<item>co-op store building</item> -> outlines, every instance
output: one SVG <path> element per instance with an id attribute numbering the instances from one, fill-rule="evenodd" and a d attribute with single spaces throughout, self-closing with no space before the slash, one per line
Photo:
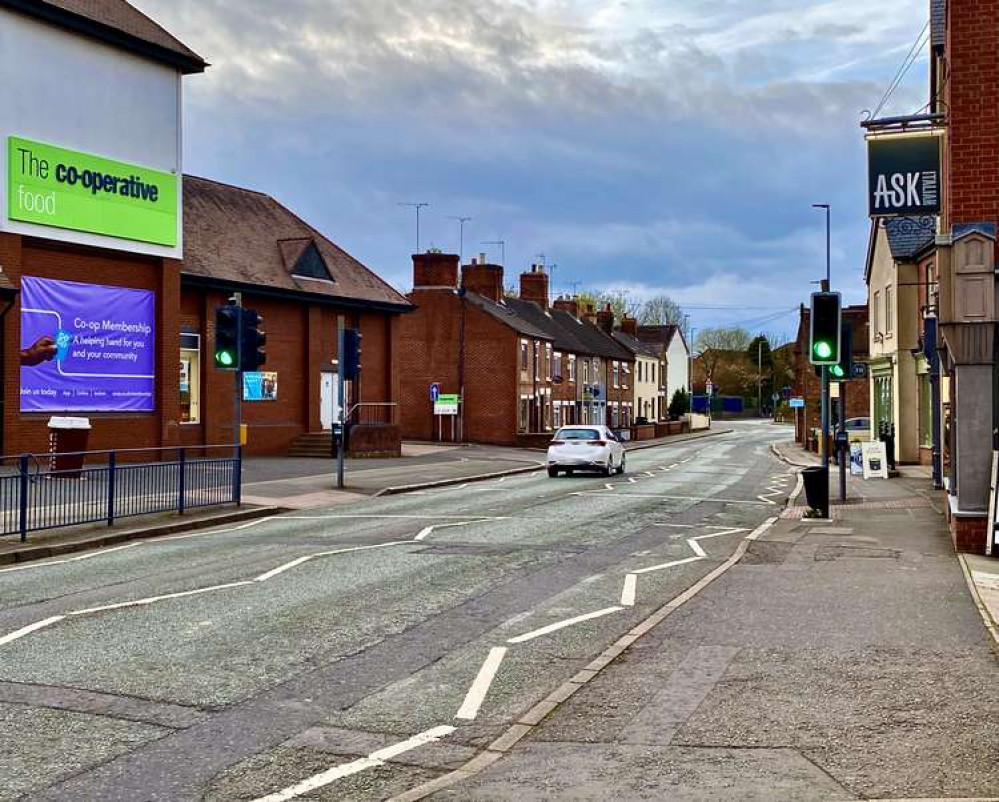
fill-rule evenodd
<path id="1" fill-rule="evenodd" d="M 284 453 L 298 436 L 330 427 L 335 408 L 336 328 L 339 319 L 362 330 L 364 372 L 349 401 L 389 403 L 397 396 L 392 368 L 392 330 L 395 317 L 409 308 L 406 299 L 338 247 L 267 195 L 183 174 L 182 84 L 207 68 L 203 59 L 123 0 L 0 0 L 0 216 L 0 311 L 3 311 L 2 454 L 46 451 L 50 416 L 79 413 L 91 419 L 90 449 L 232 443 L 234 378 L 211 367 L 214 309 L 234 291 L 243 291 L 243 304 L 262 311 L 268 336 L 266 374 L 243 393 L 250 453 Z M 399 440 L 389 410 L 372 417 L 380 446 Z"/>

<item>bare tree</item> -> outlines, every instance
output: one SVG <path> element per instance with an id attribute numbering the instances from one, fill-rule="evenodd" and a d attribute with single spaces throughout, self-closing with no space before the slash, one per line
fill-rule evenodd
<path id="1" fill-rule="evenodd" d="M 683 311 L 680 305 L 668 296 L 662 295 L 648 299 L 642 306 L 639 315 L 640 322 L 645 325 L 656 325 L 679 324 L 683 319 Z"/>
<path id="2" fill-rule="evenodd" d="M 734 354 L 738 356 L 737 361 L 744 361 L 744 355 L 751 341 L 751 337 L 744 329 L 731 327 L 718 327 L 703 330 L 697 336 L 696 347 L 700 352 L 700 360 L 708 377 L 713 377 L 720 363 L 727 360 L 731 361 Z"/>

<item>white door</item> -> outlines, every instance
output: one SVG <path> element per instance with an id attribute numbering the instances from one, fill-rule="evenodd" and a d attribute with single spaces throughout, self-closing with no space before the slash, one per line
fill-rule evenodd
<path id="1" fill-rule="evenodd" d="M 338 392 L 337 374 L 330 372 L 322 372 L 321 377 L 320 417 L 322 429 L 326 431 L 332 430 L 334 422 L 339 420 L 340 412 Z"/>

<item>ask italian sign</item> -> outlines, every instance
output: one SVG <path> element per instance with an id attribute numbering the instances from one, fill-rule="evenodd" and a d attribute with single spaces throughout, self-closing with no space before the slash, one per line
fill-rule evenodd
<path id="1" fill-rule="evenodd" d="M 868 143 L 869 165 L 869 213 L 872 217 L 937 215 L 941 209 L 940 150 L 941 137 L 933 133 L 881 138 L 869 138 Z"/>
<path id="2" fill-rule="evenodd" d="M 177 245 L 178 225 L 178 188 L 176 175 L 16 137 L 8 137 L 8 188 L 7 209 L 10 220 L 173 247 Z"/>

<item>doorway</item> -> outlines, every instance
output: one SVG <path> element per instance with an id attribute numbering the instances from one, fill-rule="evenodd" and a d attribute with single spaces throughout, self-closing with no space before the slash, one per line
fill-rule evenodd
<path id="1" fill-rule="evenodd" d="M 320 418 L 321 426 L 324 431 L 332 431 L 334 422 L 340 419 L 340 405 L 338 395 L 338 374 L 333 372 L 325 371 L 321 373 L 320 396 Z"/>

